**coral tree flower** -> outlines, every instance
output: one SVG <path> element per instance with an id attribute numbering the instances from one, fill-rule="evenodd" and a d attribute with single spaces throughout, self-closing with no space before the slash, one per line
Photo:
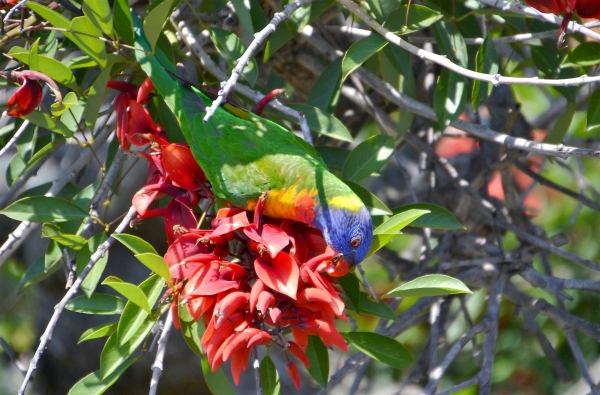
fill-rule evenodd
<path id="1" fill-rule="evenodd" d="M 148 161 L 148 177 L 146 185 L 134 195 L 133 202 L 141 218 L 159 215 L 164 217 L 169 247 L 165 256 L 174 286 L 167 291 L 176 328 L 180 329 L 179 308 L 185 308 L 196 322 L 202 319 L 206 329 L 199 343 L 214 371 L 229 360 L 234 381 L 238 385 L 242 373 L 247 367 L 252 348 L 260 346 L 277 346 L 283 349 L 287 363 L 286 369 L 296 386 L 300 388 L 300 375 L 294 359 L 309 367 L 306 351 L 310 335 L 319 336 L 325 345 L 347 351 L 347 345 L 335 326 L 336 319 L 346 320 L 344 304 L 339 295 L 337 282 L 328 274 L 336 254 L 327 245 L 320 231 L 300 222 L 273 219 L 262 215 L 262 198 L 253 213 L 235 208 L 220 208 L 210 223 L 198 222 L 206 218 L 193 210 L 201 198 L 215 200 L 205 175 L 186 145 L 170 143 L 160 127 L 154 123 L 143 105 L 152 89 L 150 82 L 139 88 L 129 83 L 111 82 L 109 86 L 121 92 L 115 101 L 117 116 L 117 135 L 123 148 L 150 143 L 150 153 L 138 151 L 138 155 Z M 165 196 L 173 198 L 164 208 L 150 209 L 153 201 Z"/>
<path id="2" fill-rule="evenodd" d="M 539 11 L 556 15 L 565 14 L 563 21 L 560 26 L 558 43 L 560 44 L 564 39 L 566 28 L 574 12 L 577 12 L 578 16 L 582 18 L 600 18 L 600 5 L 597 0 L 525 0 L 526 3 Z"/>
<path id="3" fill-rule="evenodd" d="M 24 116 L 29 114 L 37 108 L 41 102 L 43 94 L 43 88 L 39 80 L 45 81 L 54 93 L 57 101 L 62 102 L 62 96 L 56 83 L 49 77 L 42 73 L 29 70 L 23 70 L 21 71 L 0 71 L 0 74 L 10 81 L 21 85 L 19 89 L 10 97 L 7 104 L 7 108 L 3 115 L 18 117 Z"/>

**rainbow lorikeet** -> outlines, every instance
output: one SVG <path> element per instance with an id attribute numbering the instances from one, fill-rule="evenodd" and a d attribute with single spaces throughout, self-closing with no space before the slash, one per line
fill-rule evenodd
<path id="1" fill-rule="evenodd" d="M 253 210 L 260 197 L 264 195 L 263 213 L 271 217 L 299 221 L 320 229 L 327 243 L 337 254 L 334 260 L 335 268 L 331 274 L 340 276 L 346 274 L 364 259 L 370 248 L 373 235 L 373 226 L 369 212 L 359 197 L 342 181 L 328 171 L 321 157 L 313 147 L 278 124 L 233 106 L 228 105 L 229 111 L 221 106 L 207 123 L 203 120 L 207 108 L 212 102 L 206 94 L 180 81 L 175 97 L 176 107 L 181 108 L 180 122 L 184 123 L 182 130 L 195 158 L 204 171 L 217 196 L 241 208 Z"/>

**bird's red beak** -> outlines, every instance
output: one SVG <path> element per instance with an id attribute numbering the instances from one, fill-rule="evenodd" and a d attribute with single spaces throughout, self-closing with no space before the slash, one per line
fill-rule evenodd
<path id="1" fill-rule="evenodd" d="M 325 272 L 333 277 L 341 277 L 351 272 L 354 268 L 344 256 L 340 252 L 340 254 L 335 255 L 329 265 L 325 268 Z"/>

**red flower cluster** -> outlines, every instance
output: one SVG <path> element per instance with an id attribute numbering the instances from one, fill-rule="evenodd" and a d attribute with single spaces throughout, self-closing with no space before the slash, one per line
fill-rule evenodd
<path id="1" fill-rule="evenodd" d="M 600 5 L 597 0 L 525 0 L 526 3 L 539 11 L 556 15 L 565 14 L 559 30 L 558 44 L 560 45 L 563 41 L 567 26 L 572 17 L 573 13 L 577 12 L 578 16 L 582 18 L 600 18 Z"/>
<path id="2" fill-rule="evenodd" d="M 214 371 L 229 359 L 235 384 L 239 383 L 241 372 L 246 369 L 252 348 L 261 345 L 276 345 L 284 349 L 287 362 L 286 369 L 299 389 L 300 378 L 297 365 L 288 359 L 291 354 L 308 367 L 309 363 L 305 353 L 309 335 L 319 336 L 325 345 L 347 350 L 346 342 L 335 327 L 335 318 L 346 319 L 343 302 L 339 297 L 335 281 L 324 273 L 333 268 L 334 252 L 328 247 L 320 231 L 300 222 L 267 218 L 261 215 L 263 200 L 259 200 L 254 214 L 235 208 L 221 208 L 207 229 L 200 229 L 202 224 L 193 210 L 201 198 L 214 199 L 209 183 L 187 146 L 169 143 L 161 129 L 152 122 L 148 113 L 141 105 L 147 96 L 139 93 L 133 85 L 113 81 L 110 86 L 122 92 L 116 100 L 118 121 L 117 134 L 123 147 L 151 142 L 151 153 L 139 153 L 148 160 L 149 172 L 147 183 L 132 199 L 140 218 L 158 215 L 164 216 L 169 247 L 165 257 L 174 286 L 168 292 L 172 298 L 172 313 L 176 328 L 180 328 L 178 309 L 183 305 L 197 322 L 201 317 L 206 326 L 201 345 Z M 164 209 L 149 209 L 150 204 L 162 195 L 174 197 Z M 284 338 L 290 332 L 294 340 Z"/>

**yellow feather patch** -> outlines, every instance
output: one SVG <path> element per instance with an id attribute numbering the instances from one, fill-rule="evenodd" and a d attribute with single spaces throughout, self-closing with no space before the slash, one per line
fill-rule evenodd
<path id="1" fill-rule="evenodd" d="M 328 204 L 334 207 L 339 208 L 346 209 L 353 212 L 358 212 L 365 204 L 355 195 L 346 195 L 344 196 L 338 196 L 328 199 L 327 200 Z"/>
<path id="2" fill-rule="evenodd" d="M 299 191 L 296 186 L 289 188 L 284 188 L 280 190 L 270 190 L 267 194 L 264 210 L 265 215 L 275 218 L 281 218 L 294 220 L 312 224 L 314 217 L 315 196 L 317 195 L 317 190 L 313 189 L 309 190 L 305 189 Z"/>

